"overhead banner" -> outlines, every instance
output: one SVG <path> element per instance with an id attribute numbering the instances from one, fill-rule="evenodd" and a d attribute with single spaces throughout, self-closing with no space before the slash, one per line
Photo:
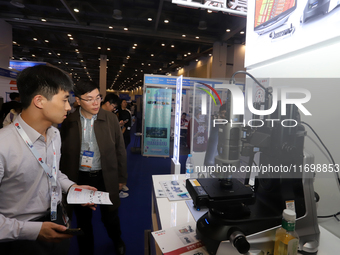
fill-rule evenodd
<path id="1" fill-rule="evenodd" d="M 143 156 L 169 156 L 170 137 L 171 111 L 172 90 L 170 89 L 147 88 L 146 93 L 144 131 Z"/>
<path id="2" fill-rule="evenodd" d="M 189 1 L 185 0 L 172 0 L 173 5 L 174 4 L 181 5 L 187 7 L 193 8 L 208 9 L 214 11 L 220 11 L 224 12 L 238 15 L 242 16 L 246 16 L 247 14 L 247 0 L 193 0 Z"/>

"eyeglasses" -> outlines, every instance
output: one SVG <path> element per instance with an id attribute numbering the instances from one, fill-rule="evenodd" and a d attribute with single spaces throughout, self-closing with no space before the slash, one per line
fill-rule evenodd
<path id="1" fill-rule="evenodd" d="M 98 97 L 90 99 L 84 99 L 80 97 L 79 98 L 79 99 L 84 101 L 90 104 L 93 104 L 95 102 L 101 102 L 102 100 L 102 98 L 100 97 Z"/>

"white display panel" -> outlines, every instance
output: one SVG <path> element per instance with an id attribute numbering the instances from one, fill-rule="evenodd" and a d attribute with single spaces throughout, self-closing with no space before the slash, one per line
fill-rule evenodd
<path id="1" fill-rule="evenodd" d="M 180 5 L 187 7 L 194 8 L 208 9 L 214 11 L 220 11 L 233 14 L 242 16 L 246 16 L 247 10 L 247 4 L 248 0 L 172 0 L 172 3 Z"/>
<path id="2" fill-rule="evenodd" d="M 316 1 L 310 4 L 313 1 L 303 0 L 257 0 L 248 2 L 246 49 L 245 66 L 249 68 L 257 64 L 307 47 L 340 36 L 340 0 L 334 0 Z"/>

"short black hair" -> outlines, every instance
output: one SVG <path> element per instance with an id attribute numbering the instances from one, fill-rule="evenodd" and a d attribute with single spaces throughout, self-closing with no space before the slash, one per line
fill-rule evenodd
<path id="1" fill-rule="evenodd" d="M 90 92 L 96 89 L 100 90 L 99 89 L 99 87 L 95 82 L 87 80 L 88 81 L 79 81 L 74 87 L 74 93 L 76 97 L 80 97 L 80 96 Z"/>
<path id="2" fill-rule="evenodd" d="M 12 101 L 16 99 L 14 98 L 20 97 L 20 94 L 16 92 L 12 92 L 12 94 L 11 92 L 9 96 Z"/>
<path id="3" fill-rule="evenodd" d="M 103 103 L 104 105 L 107 101 L 108 102 L 111 104 L 116 104 L 117 106 L 120 105 L 120 101 L 121 101 L 119 97 L 120 96 L 118 96 L 115 94 L 111 93 L 106 95 L 104 100 Z"/>
<path id="4" fill-rule="evenodd" d="M 54 95 L 58 94 L 60 90 L 67 91 L 71 91 L 73 87 L 73 83 L 71 79 L 68 74 L 61 70 L 57 68 L 49 66 L 43 65 L 36 65 L 38 66 L 29 67 L 20 72 L 17 78 L 17 85 L 19 92 L 23 109 L 27 109 L 30 105 L 34 96 L 39 95 L 44 96 L 47 100 L 51 100 Z"/>
<path id="5" fill-rule="evenodd" d="M 227 111 L 227 104 L 226 103 L 222 105 L 221 105 L 219 109 L 219 113 L 220 112 L 224 110 Z"/>

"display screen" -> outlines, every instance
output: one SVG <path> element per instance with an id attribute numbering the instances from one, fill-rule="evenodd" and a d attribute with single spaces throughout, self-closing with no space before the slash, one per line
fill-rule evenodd
<path id="1" fill-rule="evenodd" d="M 255 17 L 254 28 L 256 28 L 262 25 L 265 25 L 280 18 L 285 16 L 292 12 L 296 7 L 296 0 L 256 0 L 255 13 Z"/>

